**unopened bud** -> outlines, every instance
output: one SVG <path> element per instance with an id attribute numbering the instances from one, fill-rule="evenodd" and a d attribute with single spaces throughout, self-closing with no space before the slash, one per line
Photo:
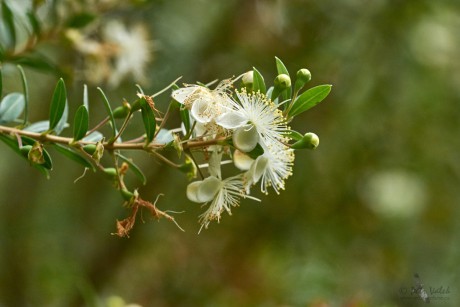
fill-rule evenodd
<path id="1" fill-rule="evenodd" d="M 96 150 L 96 144 L 88 144 L 83 146 L 83 150 L 87 153 L 91 155 L 93 155 Z"/>
<path id="2" fill-rule="evenodd" d="M 25 145 L 21 147 L 20 150 L 22 154 L 26 157 L 28 157 L 28 155 L 31 149 L 32 149 L 32 145 Z"/>
<path id="3" fill-rule="evenodd" d="M 279 88 L 281 91 L 291 86 L 291 78 L 286 74 L 280 74 L 275 78 L 274 83 L 275 88 Z"/>
<path id="4" fill-rule="evenodd" d="M 45 160 L 43 154 L 43 144 L 39 143 L 40 142 L 35 142 L 28 153 L 28 158 L 32 163 L 39 164 L 44 164 L 45 162 Z"/>
<path id="5" fill-rule="evenodd" d="M 105 174 L 111 178 L 113 178 L 117 176 L 117 170 L 114 168 L 104 168 L 103 171 Z"/>
<path id="6" fill-rule="evenodd" d="M 124 104 L 126 105 L 120 106 L 118 107 L 113 110 L 113 114 L 114 118 L 120 119 L 118 118 L 124 118 L 129 114 L 130 110 L 129 104 Z"/>
<path id="7" fill-rule="evenodd" d="M 242 83 L 247 87 L 252 87 L 253 83 L 253 79 L 254 79 L 253 75 L 253 71 L 252 70 L 245 73 L 242 78 Z"/>
<path id="8" fill-rule="evenodd" d="M 133 200 L 134 194 L 128 190 L 124 188 L 120 190 L 120 192 L 124 200 L 129 201 Z"/>
<path id="9" fill-rule="evenodd" d="M 309 132 L 304 135 L 302 139 L 291 145 L 292 150 L 293 149 L 316 149 L 316 148 L 319 144 L 319 138 L 316 134 Z"/>
<path id="10" fill-rule="evenodd" d="M 295 91 L 299 91 L 305 84 L 311 80 L 311 74 L 309 70 L 304 68 L 299 70 L 298 71 L 296 75 L 295 90 Z"/>
<path id="11" fill-rule="evenodd" d="M 287 89 L 291 87 L 291 78 L 286 74 L 279 74 L 274 80 L 274 87 L 271 96 L 271 100 L 273 100 L 273 101 L 282 93 Z"/>

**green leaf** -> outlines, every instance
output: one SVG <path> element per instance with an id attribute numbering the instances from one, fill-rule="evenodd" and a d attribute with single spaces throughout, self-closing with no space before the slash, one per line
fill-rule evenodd
<path id="1" fill-rule="evenodd" d="M 187 136 L 189 133 L 191 128 L 190 123 L 190 112 L 187 108 L 182 105 L 181 104 L 180 111 L 180 116 L 181 120 L 184 125 Z"/>
<path id="2" fill-rule="evenodd" d="M 294 130 L 288 130 L 290 131 L 286 131 L 285 136 L 292 139 L 296 141 L 302 140 L 303 136 L 302 134 Z"/>
<path id="3" fill-rule="evenodd" d="M 11 93 L 4 97 L 0 104 L 0 122 L 11 122 L 17 119 L 24 109 L 25 105 L 25 99 L 23 93 Z"/>
<path id="4" fill-rule="evenodd" d="M 11 148 L 15 152 L 24 159 L 28 161 L 27 155 L 25 156 L 21 151 L 16 140 L 6 136 L 2 134 L 0 134 L 0 140 L 2 141 Z M 39 170 L 48 180 L 49 178 L 49 171 L 44 166 L 37 164 L 32 164 L 35 168 Z"/>
<path id="5" fill-rule="evenodd" d="M 70 17 L 66 23 L 67 28 L 82 28 L 86 26 L 94 20 L 97 16 L 91 13 L 86 12 L 82 12 Z"/>
<path id="6" fill-rule="evenodd" d="M 325 98 L 327 97 L 331 90 L 332 85 L 319 85 L 308 90 L 303 93 L 299 96 L 297 98 L 292 105 L 292 106 L 288 113 L 288 116 L 291 117 L 295 116 L 315 106 L 319 103 Z"/>
<path id="7" fill-rule="evenodd" d="M 97 88 L 99 92 L 100 93 L 104 103 L 104 105 L 108 114 L 112 127 L 112 137 L 114 138 L 117 134 L 117 132 L 115 120 L 110 104 L 105 94 L 101 88 L 99 87 Z"/>
<path id="8" fill-rule="evenodd" d="M 139 100 L 141 107 L 142 117 L 146 134 L 146 139 L 147 143 L 150 143 L 153 139 L 155 134 L 156 128 L 156 122 L 154 113 L 152 108 L 148 103 L 145 98 L 140 98 Z"/>
<path id="9" fill-rule="evenodd" d="M 41 121 L 33 123 L 22 130 L 32 132 L 38 133 L 41 133 L 49 130 L 49 121 L 45 120 L 47 121 Z"/>
<path id="10" fill-rule="evenodd" d="M 2 70 L 0 65 L 0 99 L 2 96 L 3 85 L 2 74 Z"/>
<path id="11" fill-rule="evenodd" d="M 20 72 L 23 86 L 24 96 L 25 103 L 24 106 L 24 119 L 23 124 L 25 125 L 28 121 L 28 114 L 29 96 L 27 80 L 23 69 L 19 64 L 17 67 Z"/>
<path id="12" fill-rule="evenodd" d="M 87 136 L 83 138 L 83 141 L 88 142 L 97 142 L 103 139 L 104 138 L 103 134 L 97 131 L 95 131 L 93 132 Z"/>
<path id="13" fill-rule="evenodd" d="M 29 53 L 16 57 L 10 59 L 11 63 L 29 67 L 40 70 L 54 72 L 61 75 L 64 73 L 55 64 L 45 56 L 36 51 L 34 51 Z"/>
<path id="14" fill-rule="evenodd" d="M 60 135 L 64 128 L 68 127 L 69 125 L 67 121 L 68 121 L 68 117 L 69 109 L 68 104 L 66 99 L 66 101 L 64 111 L 62 116 L 60 120 L 54 129 L 56 135 Z"/>
<path id="15" fill-rule="evenodd" d="M 2 13 L 2 18 L 4 22 L 4 25 L 6 32 L 9 36 L 8 46 L 13 49 L 15 47 L 16 43 L 16 32 L 13 13 L 9 6 L 7 5 L 6 1 L 2 1 L 2 7 L 1 5 Z"/>
<path id="16" fill-rule="evenodd" d="M 263 94 L 267 93 L 266 92 L 266 88 L 263 76 L 261 74 L 257 69 L 253 67 L 253 91 L 255 92 L 259 91 Z"/>
<path id="17" fill-rule="evenodd" d="M 77 141 L 83 138 L 86 134 L 88 130 L 89 124 L 89 117 L 88 112 L 85 106 L 86 105 L 81 105 L 77 110 L 74 118 L 73 137 L 75 141 Z"/>
<path id="18" fill-rule="evenodd" d="M 51 103 L 49 117 L 50 121 L 50 125 L 49 129 L 52 130 L 56 127 L 64 113 L 64 110 L 66 106 L 66 90 L 63 78 L 61 78 L 57 83 L 53 95 Z"/>
<path id="19" fill-rule="evenodd" d="M 275 59 L 277 70 L 278 75 L 281 74 L 285 74 L 289 76 L 290 76 L 288 71 L 286 67 L 282 61 L 277 57 L 275 57 Z M 291 97 L 292 88 L 290 87 L 281 93 L 282 99 L 283 100 L 287 99 Z"/>
<path id="20" fill-rule="evenodd" d="M 68 158 L 81 165 L 94 171 L 96 171 L 96 169 L 93 164 L 79 154 L 73 150 L 59 144 L 54 144 L 54 148 L 60 153 L 67 157 Z"/>
<path id="21" fill-rule="evenodd" d="M 132 161 L 133 160 L 124 156 L 119 153 L 115 153 L 118 157 L 129 165 L 129 167 L 138 178 L 139 178 L 143 185 L 147 184 L 147 180 L 145 176 L 138 166 Z"/>
<path id="22" fill-rule="evenodd" d="M 39 21 L 34 11 L 30 11 L 27 13 L 27 17 L 32 28 L 33 32 L 36 36 L 39 36 L 41 32 L 41 26 Z"/>

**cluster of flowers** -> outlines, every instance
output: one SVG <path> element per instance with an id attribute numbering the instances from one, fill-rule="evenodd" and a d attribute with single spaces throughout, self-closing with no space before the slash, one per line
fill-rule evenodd
<path id="1" fill-rule="evenodd" d="M 213 91 L 202 85 L 189 85 L 173 92 L 172 97 L 189 110 L 190 118 L 194 127 L 192 137 L 203 140 L 223 138 L 230 141 L 225 145 L 213 145 L 206 148 L 209 158 L 205 165 L 208 169 L 209 176 L 201 180 L 190 183 L 187 188 L 187 196 L 191 201 L 205 205 L 209 205 L 207 209 L 200 217 L 200 222 L 205 229 L 213 219 L 219 221 L 222 213 L 226 211 L 231 215 L 231 207 L 237 207 L 241 198 L 259 199 L 250 196 L 251 187 L 260 182 L 260 188 L 263 193 L 267 194 L 270 187 L 277 193 L 284 189 L 284 182 L 292 173 L 292 167 L 294 159 L 294 152 L 287 144 L 290 140 L 287 136 L 290 129 L 287 125 L 287 121 L 279 107 L 265 95 L 259 92 L 249 92 L 244 88 L 240 90 L 234 90 L 232 86 L 236 79 L 223 80 Z M 221 161 L 224 154 L 232 157 L 233 163 L 241 172 L 237 174 L 226 178 L 222 178 L 221 165 L 227 161 Z"/>

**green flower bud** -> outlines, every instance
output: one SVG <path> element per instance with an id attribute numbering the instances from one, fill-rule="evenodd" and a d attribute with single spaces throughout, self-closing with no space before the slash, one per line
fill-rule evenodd
<path id="1" fill-rule="evenodd" d="M 274 87 L 271 96 L 271 100 L 275 100 L 282 92 L 291 87 L 291 80 L 288 74 L 279 74 L 274 80 Z"/>
<path id="2" fill-rule="evenodd" d="M 291 78 L 286 74 L 281 74 L 277 76 L 274 81 L 274 86 L 275 88 L 279 88 L 281 91 L 291 86 Z"/>
<path id="3" fill-rule="evenodd" d="M 133 200 L 134 194 L 128 190 L 124 188 L 120 190 L 120 192 L 124 200 L 129 201 Z"/>
<path id="4" fill-rule="evenodd" d="M 118 107 L 113 110 L 113 114 L 114 118 L 124 118 L 129 114 L 130 110 L 130 108 L 128 104 L 124 104 L 126 105 L 120 106 Z"/>
<path id="5" fill-rule="evenodd" d="M 97 147 L 96 144 L 88 144 L 84 146 L 83 145 L 83 150 L 87 153 L 91 155 L 93 155 L 96 150 Z"/>
<path id="6" fill-rule="evenodd" d="M 115 168 L 104 168 L 103 171 L 105 174 L 111 178 L 115 178 L 117 176 L 117 172 Z"/>
<path id="7" fill-rule="evenodd" d="M 296 75 L 295 90 L 295 92 L 299 91 L 305 84 L 311 80 L 311 74 L 309 70 L 304 68 L 298 71 Z"/>
<path id="8" fill-rule="evenodd" d="M 45 160 L 43 154 L 43 144 L 39 143 L 40 142 L 35 142 L 28 153 L 28 158 L 32 163 L 39 164 L 44 164 L 45 162 Z"/>
<path id="9" fill-rule="evenodd" d="M 316 149 L 316 148 L 319 144 L 319 138 L 316 134 L 309 132 L 304 135 L 302 139 L 291 145 L 292 150 L 293 149 Z"/>
<path id="10" fill-rule="evenodd" d="M 192 180 L 194 178 L 196 178 L 197 172 L 197 168 L 195 164 L 192 159 L 188 156 L 186 156 L 184 164 L 180 165 L 178 169 L 186 174 L 187 178 L 190 180 Z"/>

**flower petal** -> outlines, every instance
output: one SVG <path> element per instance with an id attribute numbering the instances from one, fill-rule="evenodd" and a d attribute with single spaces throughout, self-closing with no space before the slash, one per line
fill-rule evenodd
<path id="1" fill-rule="evenodd" d="M 234 144 L 240 151 L 245 152 L 249 152 L 253 150 L 256 146 L 259 140 L 259 135 L 256 128 L 252 125 L 247 125 L 236 129 L 233 135 L 233 142 Z"/>
<path id="2" fill-rule="evenodd" d="M 191 182 L 187 187 L 186 192 L 187 198 L 191 201 L 199 203 L 200 202 L 198 199 L 197 194 L 199 186 L 201 185 L 203 181 L 193 181 L 195 182 Z"/>
<path id="3" fill-rule="evenodd" d="M 206 202 L 211 201 L 221 188 L 222 186 L 222 181 L 214 176 L 210 176 L 203 180 L 203 181 L 199 186 L 197 192 L 197 199 L 201 202 Z"/>
<path id="4" fill-rule="evenodd" d="M 235 129 L 242 126 L 246 124 L 248 120 L 244 115 L 239 112 L 231 111 L 230 111 L 221 115 L 216 119 L 216 123 L 224 128 L 229 129 Z"/>

